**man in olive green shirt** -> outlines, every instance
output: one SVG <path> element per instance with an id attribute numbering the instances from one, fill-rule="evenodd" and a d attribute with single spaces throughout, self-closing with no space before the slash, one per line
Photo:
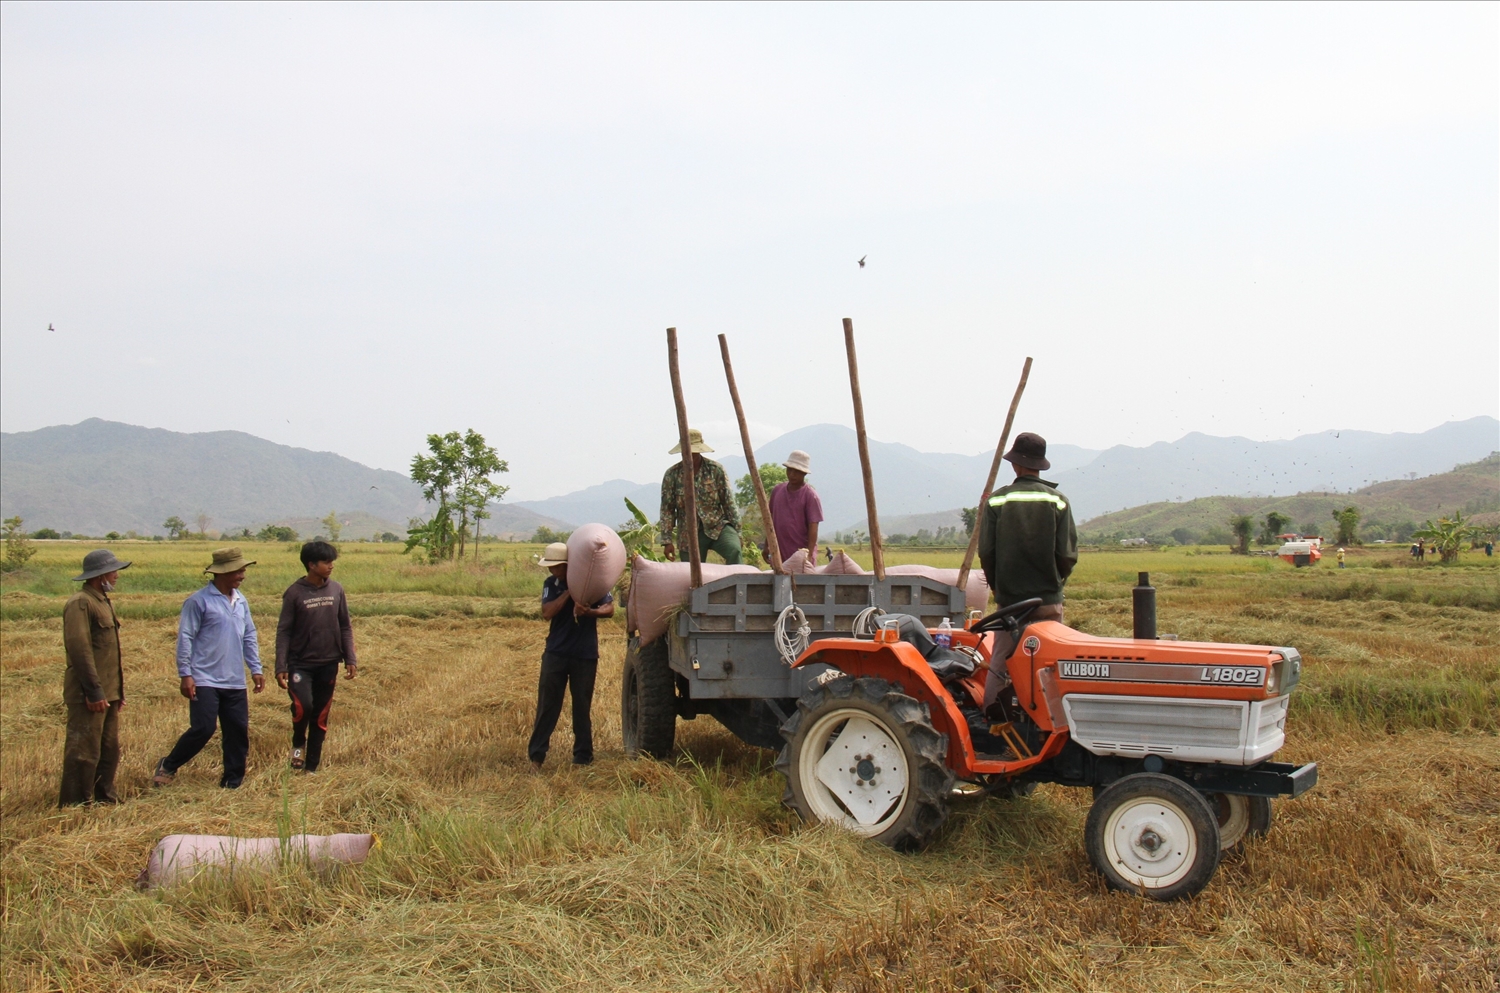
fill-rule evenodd
<path id="1" fill-rule="evenodd" d="M 118 580 L 118 573 L 131 564 L 118 560 L 111 551 L 100 549 L 85 555 L 82 574 L 73 579 L 84 583 L 83 589 L 68 600 L 64 608 L 63 631 L 66 660 L 62 695 L 69 713 L 58 806 L 95 802 L 118 803 L 115 778 L 120 758 L 118 716 L 125 703 L 118 622 L 108 595 Z"/>
<path id="2" fill-rule="evenodd" d="M 689 434 L 694 486 L 695 509 L 698 520 L 699 561 L 705 561 L 709 551 L 716 551 L 728 564 L 737 565 L 742 563 L 742 547 L 739 532 L 739 520 L 725 470 L 719 463 L 702 456 L 715 451 L 704 442 L 700 430 L 692 429 Z M 678 461 L 668 468 L 663 477 L 658 531 L 667 557 L 673 560 L 686 553 L 687 544 L 682 463 Z M 681 454 L 680 442 L 668 454 Z"/>

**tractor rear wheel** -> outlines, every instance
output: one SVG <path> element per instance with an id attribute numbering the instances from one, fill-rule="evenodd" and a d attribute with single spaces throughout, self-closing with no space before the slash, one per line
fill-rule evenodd
<path id="1" fill-rule="evenodd" d="M 1227 852 L 1234 848 L 1246 837 L 1264 837 L 1269 831 L 1273 817 L 1271 800 L 1265 797 L 1228 794 L 1211 794 L 1208 799 L 1215 813 L 1219 829 L 1221 852 Z"/>
<path id="2" fill-rule="evenodd" d="M 945 764 L 947 738 L 934 729 L 928 708 L 885 679 L 867 678 L 838 678 L 811 690 L 798 701 L 797 711 L 780 729 L 786 742 L 776 766 L 788 779 L 784 802 L 808 822 L 828 822 L 897 849 L 916 849 L 931 841 L 944 821 L 955 777 Z"/>
<path id="3" fill-rule="evenodd" d="M 668 662 L 666 638 L 660 637 L 642 648 L 637 637 L 628 642 L 622 675 L 621 705 L 623 745 L 628 758 L 646 755 L 655 758 L 663 758 L 670 754 L 674 743 L 676 716 L 675 678 Z"/>
<path id="4" fill-rule="evenodd" d="M 1111 888 L 1143 895 L 1155 900 L 1168 901 L 1194 895 L 1207 885 L 1217 867 L 1221 850 L 1217 818 L 1205 797 L 1187 784 L 1164 774 L 1140 773 L 1119 779 L 1100 793 L 1086 819 L 1085 840 L 1090 859 Z"/>

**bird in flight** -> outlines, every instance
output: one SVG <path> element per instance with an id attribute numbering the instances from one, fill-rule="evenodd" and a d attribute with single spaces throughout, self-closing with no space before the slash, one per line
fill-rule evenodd
<path id="1" fill-rule="evenodd" d="M 866 260 L 868 256 L 866 255 L 861 258 L 858 262 L 858 267 L 862 268 L 866 267 Z"/>
<path id="2" fill-rule="evenodd" d="M 55 328 L 53 324 L 49 322 L 48 332 L 55 332 Z M 863 265 L 863 262 L 860 263 Z"/>
<path id="3" fill-rule="evenodd" d="M 368 489 L 374 490 L 380 488 L 376 485 L 371 485 Z"/>

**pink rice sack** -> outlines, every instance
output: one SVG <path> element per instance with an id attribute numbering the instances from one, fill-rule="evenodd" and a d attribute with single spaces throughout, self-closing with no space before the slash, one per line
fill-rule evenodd
<path id="1" fill-rule="evenodd" d="M 311 868 L 325 868 L 333 863 L 356 864 L 363 862 L 379 841 L 373 834 L 293 835 L 286 839 L 179 834 L 165 837 L 154 847 L 146 868 L 136 878 L 136 886 L 143 889 L 189 880 L 203 870 L 224 869 L 232 872 L 236 868 L 269 869 L 279 864 L 284 855 L 294 860 L 304 859 Z"/>
<path id="2" fill-rule="evenodd" d="M 638 556 L 633 561 L 627 616 L 630 629 L 639 631 L 642 644 L 650 643 L 666 632 L 673 610 L 687 602 L 690 589 L 690 568 L 687 562 L 653 562 Z M 704 583 L 741 573 L 758 573 L 762 571 L 752 566 L 703 563 L 701 569 Z"/>
<path id="3" fill-rule="evenodd" d="M 797 574 L 849 575 L 863 575 L 867 573 L 847 553 L 841 550 L 830 561 L 820 566 L 810 559 L 806 549 L 802 548 L 782 562 L 786 573 Z"/>
<path id="4" fill-rule="evenodd" d="M 914 575 L 932 579 L 953 586 L 957 586 L 959 570 L 938 568 L 920 565 L 899 565 L 886 568 L 887 575 Z M 982 571 L 974 568 L 970 573 L 965 590 L 966 607 L 970 610 L 985 610 L 989 595 L 989 591 Z"/>
<path id="5" fill-rule="evenodd" d="M 575 529 L 567 540 L 568 554 L 567 580 L 570 593 L 576 602 L 592 605 L 609 593 L 623 574 L 626 562 L 626 553 L 623 543 L 614 530 L 603 524 L 591 523 Z"/>

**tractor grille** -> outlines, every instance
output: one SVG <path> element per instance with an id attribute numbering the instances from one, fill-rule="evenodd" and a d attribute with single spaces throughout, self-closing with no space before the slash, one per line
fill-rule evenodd
<path id="1" fill-rule="evenodd" d="M 1082 745 L 1097 754 L 1140 755 L 1148 753 L 1167 755 L 1185 753 L 1196 755 L 1204 750 L 1240 752 L 1243 747 L 1247 704 L 1240 702 L 1070 694 L 1064 698 L 1072 735 Z"/>
<path id="2" fill-rule="evenodd" d="M 1290 696 L 1284 695 L 1280 697 L 1265 701 L 1259 705 L 1257 724 L 1253 738 L 1255 746 L 1263 746 L 1269 744 L 1283 732 Z"/>

